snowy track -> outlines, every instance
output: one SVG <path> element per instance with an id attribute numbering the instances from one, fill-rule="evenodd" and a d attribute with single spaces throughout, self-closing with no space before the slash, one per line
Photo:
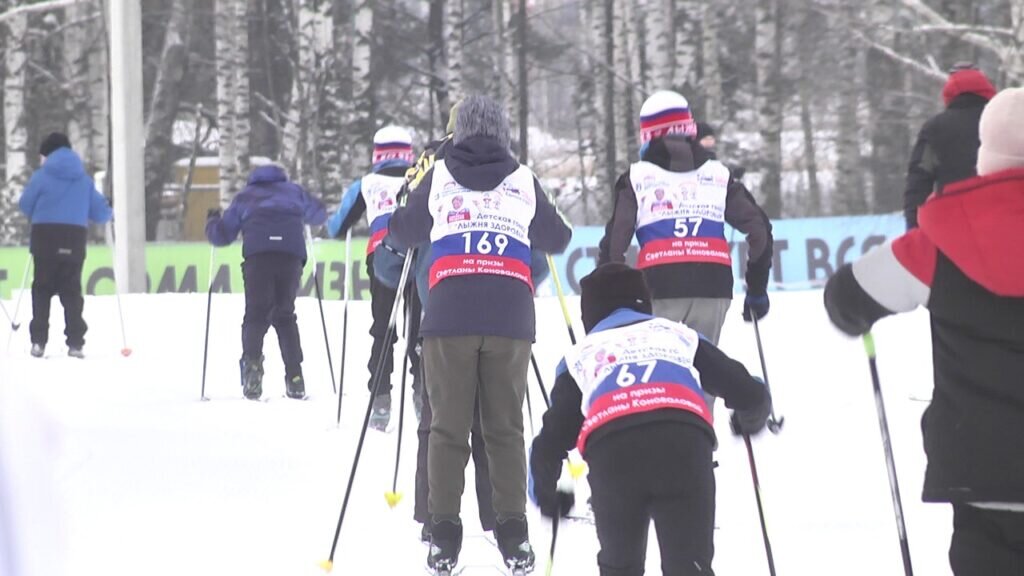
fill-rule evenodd
<path id="1" fill-rule="evenodd" d="M 207 402 L 199 401 L 206 295 L 126 296 L 124 305 L 131 357 L 123 359 L 113 297 L 88 297 L 85 317 L 90 326 L 84 362 L 64 357 L 60 321 L 54 323 L 47 360 L 30 359 L 27 329 L 0 332 L 0 465 L 7 476 L 0 485 L 0 540 L 12 534 L 1 526 L 15 522 L 14 550 L 23 575 L 316 575 L 328 552 L 366 402 L 369 310 L 367 302 L 352 303 L 342 427 L 334 427 L 336 400 L 331 391 L 316 300 L 298 301 L 309 402 L 283 400 L 283 374 L 273 330 L 266 341 L 265 403 L 241 401 L 237 370 L 242 296 L 214 295 Z M 902 572 L 867 364 L 860 341 L 844 338 L 827 324 L 819 291 L 773 295 L 772 312 L 761 325 L 777 410 L 787 421 L 780 436 L 761 435 L 754 442 L 778 573 L 787 576 L 898 575 Z M 876 330 L 880 370 L 887 403 L 915 567 L 919 574 L 945 576 L 950 522 L 948 507 L 919 503 L 924 462 L 918 420 L 931 391 L 930 345 L 926 313 L 885 320 Z M 407 422 L 399 489 L 405 496 L 393 512 L 384 501 L 393 473 L 395 435 L 370 431 L 335 561 L 334 574 L 422 574 L 426 549 L 419 541 L 419 525 L 412 521 L 415 427 Z M 725 407 L 717 403 L 720 439 L 715 571 L 719 576 L 768 574 L 743 442 L 729 437 Z M 593 526 L 571 521 L 560 528 L 554 574 L 597 575 Z M 568 339 L 555 299 L 538 299 L 538 357 L 547 386 Z M 501 558 L 477 527 L 475 499 L 468 493 L 462 509 L 467 535 L 461 562 L 466 576 L 496 574 Z M 742 324 L 738 300 L 723 331 L 722 348 L 759 372 L 752 327 Z M 537 573 L 543 573 L 550 526 L 532 510 L 530 535 L 539 554 Z M 336 363 L 340 355 L 341 302 L 324 302 Z M 652 535 L 647 573 L 660 574 L 656 542 Z M 534 408 L 539 430 L 542 403 L 534 386 Z M 55 300 L 53 320 L 62 318 Z M 587 500 L 583 484 L 577 502 Z"/>

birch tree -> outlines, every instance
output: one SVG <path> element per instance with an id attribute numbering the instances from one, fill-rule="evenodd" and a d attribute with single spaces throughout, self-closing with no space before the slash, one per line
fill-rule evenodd
<path id="1" fill-rule="evenodd" d="M 79 153 L 88 172 L 93 173 L 106 166 L 108 151 L 108 127 L 109 105 L 107 90 L 108 80 L 106 41 L 105 11 L 101 0 L 90 0 L 74 4 L 65 8 L 66 22 L 64 37 L 64 71 L 70 106 L 68 135 L 74 149 Z"/>
<path id="2" fill-rule="evenodd" d="M 372 45 L 374 25 L 374 10 L 372 0 L 359 0 L 355 7 L 354 19 L 355 42 L 353 47 L 352 70 L 353 101 L 355 105 L 355 116 L 352 134 L 353 140 L 351 148 L 353 156 L 353 162 L 358 165 L 365 163 L 370 154 L 374 129 L 374 99 L 371 64 L 372 60 Z"/>
<path id="3" fill-rule="evenodd" d="M 644 24 L 646 43 L 644 75 L 644 91 L 649 94 L 672 85 L 674 58 L 674 35 L 673 25 L 675 21 L 673 10 L 673 0 L 644 0 L 643 5 Z"/>
<path id="4" fill-rule="evenodd" d="M 858 109 L 861 99 L 860 87 L 863 76 L 863 45 L 848 31 L 841 36 L 841 49 L 839 63 L 839 79 L 836 86 L 838 105 L 836 111 L 837 121 L 836 144 L 837 154 L 836 199 L 835 206 L 840 213 L 853 214 L 864 214 L 867 210 L 867 206 L 860 144 L 862 140 L 859 130 Z M 860 24 L 860 6 L 844 6 L 842 12 L 843 20 L 847 30 L 855 30 Z"/>
<path id="5" fill-rule="evenodd" d="M 700 39 L 700 34 L 697 19 L 700 15 L 702 2 L 695 0 L 674 0 L 675 10 L 673 20 L 674 36 L 674 65 L 672 81 L 672 89 L 684 95 L 691 103 L 696 102 L 698 94 L 696 92 L 697 81 L 698 43 Z M 714 4 L 713 1 L 706 4 Z"/>
<path id="6" fill-rule="evenodd" d="M 903 68 L 876 49 L 868 48 L 866 56 L 867 73 L 865 78 L 867 98 L 871 119 L 867 126 L 871 143 L 870 168 L 874 209 L 884 212 L 895 212 L 903 207 L 903 191 L 909 152 L 907 145 L 911 137 L 906 118 L 907 105 L 900 90 L 891 88 L 903 85 Z M 898 14 L 892 3 L 887 0 L 874 0 L 869 4 L 868 17 L 868 29 L 878 42 L 901 51 L 901 35 L 897 33 L 887 24 L 896 20 Z"/>
<path id="7" fill-rule="evenodd" d="M 4 50 L 5 56 L 4 99 L 5 159 L 6 169 L 2 200 L 0 200 L 0 244 L 12 244 L 24 237 L 25 221 L 18 211 L 17 202 L 31 173 L 27 158 L 28 140 L 25 94 L 27 89 L 25 81 L 27 60 L 25 40 L 28 28 L 28 15 L 18 14 L 7 19 Z"/>
<path id="8" fill-rule="evenodd" d="M 702 26 L 701 31 L 701 40 L 702 46 L 701 53 L 703 73 L 701 82 L 704 90 L 704 104 L 703 115 L 705 120 L 714 124 L 720 124 L 725 118 L 725 108 L 720 49 L 720 34 L 721 22 L 718 10 L 714 2 L 706 2 L 702 4 L 701 13 Z"/>
<path id="9" fill-rule="evenodd" d="M 761 140 L 762 177 L 760 187 L 763 199 L 762 207 L 770 218 L 779 218 L 782 214 L 781 170 L 782 166 L 781 135 L 783 118 L 783 106 L 781 86 L 781 41 L 779 0 L 759 0 L 756 10 L 755 56 L 757 72 L 758 117 Z"/>
<path id="10" fill-rule="evenodd" d="M 172 0 L 171 13 L 164 39 L 164 45 L 145 129 L 145 163 L 146 229 L 147 241 L 157 240 L 157 228 L 160 217 L 162 195 L 165 184 L 169 177 L 175 155 L 173 136 L 174 124 L 178 116 L 189 63 L 189 35 L 193 2 L 189 0 Z"/>
<path id="11" fill-rule="evenodd" d="M 217 118 L 219 138 L 220 180 L 221 204 L 226 207 L 235 193 L 241 189 L 248 175 L 250 155 L 249 145 L 250 127 L 249 111 L 250 105 L 248 70 L 248 2 L 244 0 L 215 0 L 216 14 L 215 44 L 217 53 L 216 62 L 217 90 Z"/>
<path id="12" fill-rule="evenodd" d="M 464 19 L 463 0 L 445 0 L 445 45 L 447 61 L 447 73 L 448 95 L 452 102 L 456 102 L 465 97 L 463 76 L 464 56 L 464 42 L 463 29 Z"/>

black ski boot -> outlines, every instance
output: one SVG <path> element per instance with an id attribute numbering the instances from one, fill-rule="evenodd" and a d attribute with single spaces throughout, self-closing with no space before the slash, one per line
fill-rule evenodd
<path id="1" fill-rule="evenodd" d="M 83 350 L 81 347 L 70 347 L 68 352 L 68 356 L 74 358 L 79 359 L 83 359 L 85 358 Z"/>
<path id="2" fill-rule="evenodd" d="M 306 399 L 306 396 L 304 384 L 304 380 L 302 375 L 297 375 L 290 378 L 286 377 L 286 394 L 288 398 L 302 400 Z"/>
<path id="3" fill-rule="evenodd" d="M 462 544 L 463 529 L 460 520 L 430 520 L 430 527 L 431 538 L 427 561 L 428 566 L 436 576 L 450 576 L 457 564 Z"/>
<path id="4" fill-rule="evenodd" d="M 503 557 L 505 564 L 514 576 L 524 575 L 533 571 L 535 563 L 535 554 L 529 542 L 527 521 L 525 515 L 506 518 L 497 520 L 495 535 L 499 550 Z"/>
<path id="5" fill-rule="evenodd" d="M 31 349 L 30 354 L 31 352 L 32 357 L 38 358 L 42 358 L 45 353 L 45 344 L 33 343 Z"/>
<path id="6" fill-rule="evenodd" d="M 262 395 L 262 376 L 263 378 L 262 356 L 259 360 L 248 358 L 243 356 L 240 362 L 241 382 L 244 398 L 251 400 L 259 400 Z"/>
<path id="7" fill-rule="evenodd" d="M 369 423 L 370 427 L 376 430 L 382 431 L 386 431 L 390 421 L 391 409 L 391 396 L 389 392 L 375 397 L 373 402 L 372 411 Z"/>

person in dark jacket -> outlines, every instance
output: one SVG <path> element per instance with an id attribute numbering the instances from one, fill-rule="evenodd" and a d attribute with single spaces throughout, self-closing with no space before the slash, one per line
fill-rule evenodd
<path id="1" fill-rule="evenodd" d="M 615 186 L 614 210 L 600 244 L 598 264 L 623 261 L 634 234 L 641 245 L 637 267 L 642 270 L 653 295 L 654 315 L 685 323 L 717 346 L 733 291 L 732 259 L 725 231 L 726 222 L 747 236 L 749 259 L 746 270 L 746 294 L 743 316 L 746 321 L 763 318 L 769 311 L 767 285 L 773 254 L 772 224 L 747 189 L 732 178 L 729 169 L 693 139 L 697 133 L 686 99 L 675 92 L 661 91 L 652 95 L 642 106 L 640 122 L 641 160 L 620 177 Z"/>
<path id="2" fill-rule="evenodd" d="M 433 419 L 430 428 L 428 457 L 429 507 L 432 533 L 428 565 L 434 568 L 455 566 L 461 549 L 462 527 L 459 515 L 474 411 L 478 405 L 491 474 L 498 546 L 507 564 L 529 569 L 536 558 L 529 544 L 526 517 L 526 461 L 522 410 L 532 341 L 536 334 L 530 261 L 532 249 L 555 254 L 566 249 L 572 231 L 545 194 L 534 174 L 511 157 L 508 120 L 501 105 L 484 96 L 470 96 L 459 105 L 453 142 L 444 159 L 435 163 L 418 187 L 409 194 L 408 204 L 394 213 L 389 231 L 401 243 L 412 246 L 430 239 L 432 246 L 428 298 L 421 329 L 425 375 Z"/>
<path id="3" fill-rule="evenodd" d="M 546 517 L 566 516 L 574 503 L 571 493 L 556 489 L 567 453 L 577 447 L 588 463 L 591 499 L 600 546 L 598 562 L 602 576 L 638 576 L 644 573 L 648 527 L 653 518 L 660 544 L 663 574 L 712 576 L 715 487 L 712 454 L 716 443 L 711 409 L 705 401 L 704 391 L 724 398 L 727 406 L 735 410 L 732 419 L 734 433 L 753 435 L 763 429 L 771 409 L 767 387 L 698 333 L 685 325 L 652 315 L 652 299 L 641 272 L 619 263 L 603 264 L 581 281 L 581 313 L 587 336 L 565 356 L 560 365 L 542 430 L 533 443 L 530 458 L 531 497 Z"/>
<path id="4" fill-rule="evenodd" d="M 949 556 L 955 576 L 1017 576 L 1024 567 L 1024 451 L 1018 446 L 1024 434 L 1024 267 L 1019 251 L 1024 237 L 1024 154 L 1024 89 L 1004 90 L 989 103 L 981 117 L 977 177 L 946 186 L 920 207 L 920 227 L 874 250 L 852 264 L 840 268 L 825 287 L 825 306 L 834 325 L 848 335 L 864 335 L 879 318 L 925 306 L 930 310 L 935 390 L 922 422 L 927 465 L 922 499 L 953 504 L 954 530 Z"/>
<path id="5" fill-rule="evenodd" d="M 908 230 L 918 227 L 918 209 L 932 193 L 954 182 L 975 176 L 978 145 L 978 121 L 987 102 L 995 95 L 996 90 L 983 72 L 969 65 L 960 65 L 952 71 L 942 92 L 942 97 L 946 110 L 930 119 L 921 129 L 911 155 L 906 181 L 906 189 L 904 195 L 904 212 Z"/>
<path id="6" fill-rule="evenodd" d="M 30 326 L 33 357 L 42 357 L 48 341 L 50 307 L 53 296 L 58 295 L 64 310 L 66 343 L 71 357 L 82 358 L 87 326 L 83 318 L 84 301 L 81 281 L 89 222 L 104 223 L 112 220 L 112 212 L 106 200 L 97 190 L 92 180 L 86 173 L 80 157 L 73 151 L 66 135 L 54 132 L 48 135 L 41 144 L 39 151 L 44 160 L 42 166 L 30 178 L 19 201 L 19 208 L 28 218 L 31 224 L 30 248 L 34 266 L 34 274 L 32 290 L 33 316 Z"/>
<path id="7" fill-rule="evenodd" d="M 250 176 L 247 186 L 235 196 L 229 208 L 222 214 L 212 210 L 206 226 L 206 235 L 214 246 L 230 245 L 241 232 L 243 239 L 243 273 L 246 307 L 242 328 L 243 353 L 239 363 L 244 397 L 257 401 L 262 395 L 263 355 L 264 336 L 271 325 L 275 328 L 285 366 L 286 393 L 289 398 L 305 399 L 305 388 L 301 365 L 303 358 L 295 312 L 295 301 L 307 257 L 304 225 L 323 225 L 327 217 L 323 203 L 297 184 L 288 181 L 288 176 L 283 167 L 273 164 L 255 168 Z"/>
<path id="8" fill-rule="evenodd" d="M 390 422 L 393 361 L 393 350 L 398 334 L 393 333 L 390 341 L 385 341 L 391 312 L 397 297 L 397 286 L 390 286 L 381 281 L 381 275 L 374 273 L 377 265 L 404 259 L 404 249 L 399 252 L 392 244 L 385 242 L 388 232 L 388 223 L 398 204 L 398 196 L 405 183 L 405 174 L 414 161 L 411 135 L 405 129 L 395 126 L 387 126 L 377 131 L 374 138 L 371 172 L 352 184 L 343 196 L 341 204 L 328 223 L 328 232 L 333 238 L 342 235 L 365 214 L 370 227 L 371 237 L 367 246 L 366 266 L 370 284 L 371 306 L 373 321 L 370 332 L 373 342 L 367 367 L 369 372 L 368 387 L 372 393 L 377 368 L 383 355 L 383 370 L 373 403 L 370 426 L 379 430 L 385 430 Z M 419 357 L 411 346 L 408 353 L 413 374 L 419 374 Z M 409 299 L 415 310 L 414 317 L 419 318 L 419 302 L 414 292 Z M 414 390 L 419 388 L 418 378 L 414 378 Z M 411 331 L 411 340 L 415 342 L 417 335 Z"/>

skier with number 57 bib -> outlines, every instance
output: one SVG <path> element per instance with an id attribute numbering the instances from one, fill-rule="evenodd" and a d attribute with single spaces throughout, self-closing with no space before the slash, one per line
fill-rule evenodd
<path id="1" fill-rule="evenodd" d="M 762 319 L 768 312 L 767 284 L 773 256 L 772 228 L 769 220 L 746 188 L 732 178 L 729 169 L 696 141 L 697 129 L 685 97 L 670 91 L 660 91 L 650 96 L 640 109 L 640 159 L 616 182 L 614 210 L 601 243 L 598 263 L 625 262 L 625 255 L 635 233 L 640 246 L 637 268 L 642 270 L 653 295 L 653 315 L 685 323 L 717 346 L 733 291 L 732 259 L 724 228 L 727 223 L 746 235 L 748 250 L 746 273 L 746 296 L 743 313 L 744 320 Z"/>

